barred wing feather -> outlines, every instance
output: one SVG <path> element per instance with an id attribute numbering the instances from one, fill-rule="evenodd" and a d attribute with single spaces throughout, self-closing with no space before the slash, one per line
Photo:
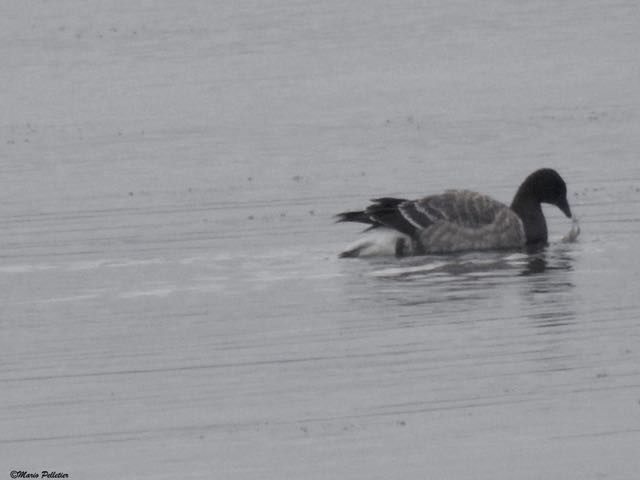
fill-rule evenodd
<path id="1" fill-rule="evenodd" d="M 488 196 L 469 191 L 448 191 L 444 194 L 425 197 L 414 201 L 408 201 L 398 205 L 398 213 L 415 228 L 413 236 L 417 244 L 417 248 L 425 253 L 442 253 L 465 250 L 521 247 L 525 242 L 523 226 L 520 219 L 510 208 Z"/>

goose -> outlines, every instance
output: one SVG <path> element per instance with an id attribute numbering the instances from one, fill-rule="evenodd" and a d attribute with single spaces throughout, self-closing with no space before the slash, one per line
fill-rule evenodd
<path id="1" fill-rule="evenodd" d="M 554 168 L 542 168 L 531 173 L 520 185 L 510 207 L 486 195 L 467 190 L 448 190 L 441 194 L 431 195 L 415 200 L 387 197 L 372 199 L 370 205 L 363 210 L 342 212 L 337 215 L 337 222 L 356 222 L 370 225 L 365 231 L 371 233 L 346 248 L 339 256 L 343 258 L 382 255 L 404 256 L 458 252 L 463 251 L 526 248 L 540 248 L 548 243 L 548 231 L 541 203 L 556 205 L 569 219 L 573 216 L 567 199 L 566 183 Z"/>

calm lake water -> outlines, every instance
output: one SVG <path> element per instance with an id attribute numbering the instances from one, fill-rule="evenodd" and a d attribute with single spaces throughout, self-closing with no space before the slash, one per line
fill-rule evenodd
<path id="1" fill-rule="evenodd" d="M 631 479 L 640 473 L 640 260 L 636 252 L 640 236 L 640 101 L 637 54 L 640 20 L 635 3 L 544 2 L 529 6 L 503 1 L 475 2 L 277 2 L 144 2 L 85 4 L 69 1 L 3 4 L 1 40 L 0 188 L 0 476 L 15 470 L 67 472 L 71 478 L 282 478 Z M 450 188 L 471 188 L 508 203 L 525 175 L 542 166 L 555 167 L 568 182 L 570 204 L 583 231 L 575 243 L 559 242 L 572 225 L 557 209 L 545 206 L 552 243 L 541 253 L 476 253 L 403 259 L 339 260 L 336 253 L 357 237 L 359 226 L 333 223 L 334 213 L 363 206 L 371 197 L 395 195 L 412 198 Z"/>

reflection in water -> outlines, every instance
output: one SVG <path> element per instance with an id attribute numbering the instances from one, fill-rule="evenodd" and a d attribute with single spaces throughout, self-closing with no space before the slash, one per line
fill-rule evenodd
<path id="1" fill-rule="evenodd" d="M 380 259 L 369 262 L 370 267 L 374 269 L 369 272 L 370 276 L 398 281 L 405 280 L 416 281 L 422 278 L 449 276 L 460 278 L 473 278 L 482 277 L 486 278 L 510 276 L 517 272 L 524 276 L 540 274 L 550 270 L 557 270 L 570 271 L 572 267 L 572 258 L 567 250 L 559 246 L 559 250 L 539 249 L 527 253 L 513 252 L 479 252 L 451 255 L 411 257 L 404 259 Z"/>
<path id="2" fill-rule="evenodd" d="M 522 284 L 523 288 L 521 294 L 527 308 L 524 309 L 527 318 L 531 319 L 537 327 L 556 327 L 569 325 L 575 323 L 576 313 L 575 298 L 573 294 L 575 287 L 571 277 L 571 273 L 573 269 L 573 259 L 570 251 L 566 247 L 558 246 L 553 249 L 547 249 L 530 255 L 526 268 L 521 274 L 527 278 L 527 282 Z"/>
<path id="3" fill-rule="evenodd" d="M 527 263 L 527 267 L 522 273 L 522 275 L 527 275 L 543 273 L 547 268 L 547 262 L 545 256 L 534 255 Z"/>
<path id="4" fill-rule="evenodd" d="M 560 245 L 556 245 L 553 250 L 547 248 L 532 250 L 528 252 L 528 258 L 526 264 L 526 268 L 522 271 L 522 275 L 528 275 L 544 273 L 547 269 L 560 270 L 572 270 L 572 259 L 567 249 Z"/>
<path id="5" fill-rule="evenodd" d="M 477 252 L 453 255 L 424 256 L 401 259 L 392 258 L 350 261 L 344 263 L 345 267 L 353 270 L 344 276 L 351 279 L 346 291 L 353 303 L 358 304 L 360 299 L 367 301 L 363 308 L 382 308 L 389 312 L 389 317 L 401 315 L 433 319 L 437 318 L 441 322 L 472 322 L 479 319 L 502 318 L 526 318 L 534 321 L 535 326 L 548 327 L 572 324 L 575 318 L 572 245 L 556 244 L 548 248 L 529 253 L 519 252 Z"/>

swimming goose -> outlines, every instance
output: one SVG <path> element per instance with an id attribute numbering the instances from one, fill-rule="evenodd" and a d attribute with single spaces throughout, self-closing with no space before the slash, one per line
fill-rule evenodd
<path id="1" fill-rule="evenodd" d="M 357 222 L 371 225 L 366 231 L 372 231 L 370 236 L 360 239 L 341 253 L 339 257 L 356 257 L 388 254 L 402 256 L 475 250 L 504 249 L 546 245 L 548 237 L 546 222 L 541 207 L 541 203 L 556 205 L 568 218 L 572 216 L 566 195 L 567 191 L 565 182 L 554 169 L 544 168 L 531 173 L 519 187 L 510 207 L 486 195 L 466 190 L 449 190 L 442 194 L 428 196 L 417 200 L 410 200 L 388 197 L 373 199 L 372 204 L 362 211 L 347 211 L 337 215 L 337 222 Z"/>

